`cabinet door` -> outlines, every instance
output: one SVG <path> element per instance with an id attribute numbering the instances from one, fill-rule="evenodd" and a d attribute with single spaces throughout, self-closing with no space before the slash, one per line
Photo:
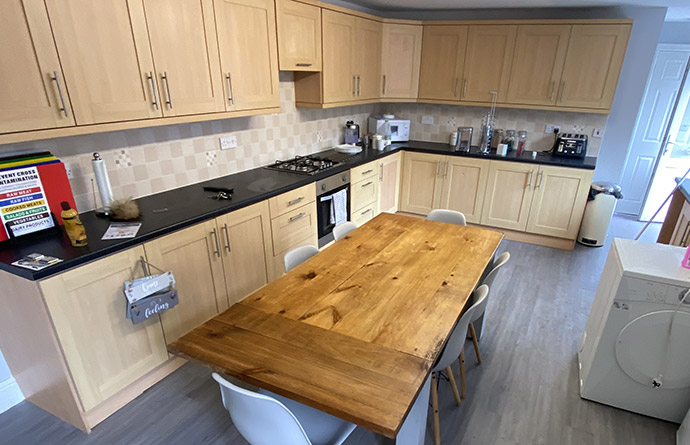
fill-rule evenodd
<path id="1" fill-rule="evenodd" d="M 540 166 L 535 180 L 534 193 L 527 226 L 528 232 L 570 239 L 575 239 L 578 233 L 592 179 L 593 172 L 588 170 L 581 170 L 569 168 L 545 166 Z"/>
<path id="2" fill-rule="evenodd" d="M 227 110 L 245 110 L 280 106 L 275 13 L 273 0 L 214 0 L 222 72 L 225 79 L 224 84 Z"/>
<path id="3" fill-rule="evenodd" d="M 591 108 L 609 109 L 613 99 L 624 57 L 631 28 L 631 25 L 573 25 L 568 47 L 557 103 L 561 105 Z"/>
<path id="4" fill-rule="evenodd" d="M 422 38 L 422 26 L 414 25 L 385 24 L 383 26 L 382 49 L 382 85 L 381 98 L 417 98 L 421 58 Z"/>
<path id="5" fill-rule="evenodd" d="M 147 32 L 146 23 L 141 1 L 130 0 L 97 1 L 87 0 L 45 0 L 65 77 L 66 86 L 74 108 L 76 123 L 80 125 L 161 117 L 161 109 Z"/>
<path id="6" fill-rule="evenodd" d="M 533 187 L 535 176 L 538 170 L 538 166 L 534 165 L 503 161 L 491 161 L 488 175 L 487 186 L 480 224 L 521 231 L 525 231 L 533 195 Z"/>
<path id="7" fill-rule="evenodd" d="M 212 0 L 143 0 L 145 9 L 152 51 L 160 86 L 164 116 L 175 116 L 225 111 L 225 101 L 223 95 L 216 34 L 213 15 Z"/>
<path id="8" fill-rule="evenodd" d="M 321 8 L 290 0 L 276 0 L 276 7 L 280 70 L 299 71 L 321 71 L 322 61 L 321 14 Z"/>
<path id="9" fill-rule="evenodd" d="M 229 304 L 231 305 L 268 283 L 269 278 L 268 274 L 269 260 L 272 260 L 270 215 L 267 200 L 257 204 L 232 212 L 216 219 L 221 239 L 221 248 L 223 252 L 223 267 Z"/>
<path id="10" fill-rule="evenodd" d="M 469 27 L 462 85 L 461 100 L 483 102 L 491 102 L 493 98 L 492 92 L 497 92 L 497 102 L 505 102 L 514 50 L 517 25 L 474 25 Z"/>
<path id="11" fill-rule="evenodd" d="M 468 26 L 461 26 L 425 25 L 423 32 L 420 75 L 419 88 L 419 98 L 427 99 L 458 100 L 460 96 L 460 78 L 463 72 L 467 40 Z"/>
<path id="12" fill-rule="evenodd" d="M 444 157 L 439 155 L 421 153 L 405 152 L 403 158 L 403 165 L 402 186 L 400 208 L 402 211 L 426 215 L 437 206 L 440 199 L 442 180 L 440 169 Z"/>
<path id="13" fill-rule="evenodd" d="M 379 212 L 384 212 L 393 213 L 397 212 L 399 203 L 399 196 L 402 162 L 402 153 L 400 152 L 387 157 L 379 161 Z"/>
<path id="14" fill-rule="evenodd" d="M 688 247 L 688 240 L 690 237 L 690 204 L 686 200 L 683 204 L 681 212 L 679 215 L 678 219 L 669 243 L 671 245 L 684 247 Z"/>
<path id="15" fill-rule="evenodd" d="M 154 240 L 144 245 L 149 262 L 161 270 L 173 270 L 179 295 L 179 305 L 161 314 L 161 319 L 167 344 L 171 342 L 229 307 L 225 286 L 221 255 L 220 236 L 215 221 L 211 220 Z"/>
<path id="16" fill-rule="evenodd" d="M 357 76 L 357 99 L 369 100 L 379 98 L 381 90 L 381 46 L 383 30 L 382 23 L 372 20 L 361 18 L 357 18 L 357 45 L 358 59 L 354 69 Z"/>
<path id="17" fill-rule="evenodd" d="M 0 39 L 3 43 L 0 47 L 0 71 L 2 79 L 0 83 L 0 133 L 63 127 L 75 124 L 60 65 L 50 29 L 47 12 L 41 0 L 8 0 L 0 3 Z"/>
<path id="18" fill-rule="evenodd" d="M 113 255 L 42 281 L 41 288 L 66 360 L 84 410 L 88 411 L 167 360 L 168 355 L 159 317 L 155 316 L 136 325 L 125 317 L 127 300 L 123 292 L 123 283 L 143 275 L 140 258 L 144 256 L 144 249 L 140 246 Z"/>
<path id="19" fill-rule="evenodd" d="M 559 25 L 519 25 L 516 44 L 513 60 L 507 99 L 507 103 L 543 105 L 553 105 L 556 101 L 556 91 L 562 75 L 564 62 L 571 30 L 571 26 Z"/>
<path id="20" fill-rule="evenodd" d="M 323 9 L 322 14 L 323 38 L 323 103 L 351 101 L 355 98 L 356 88 L 356 78 L 353 70 L 356 63 L 356 17 L 346 14 Z"/>
<path id="21" fill-rule="evenodd" d="M 488 160 L 474 159 L 451 156 L 447 156 L 442 167 L 444 177 L 439 208 L 455 210 L 463 213 L 467 221 L 473 223 L 480 223 L 490 163 Z"/>

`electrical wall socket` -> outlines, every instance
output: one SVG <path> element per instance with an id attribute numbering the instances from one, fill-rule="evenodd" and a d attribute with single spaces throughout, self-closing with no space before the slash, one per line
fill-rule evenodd
<path id="1" fill-rule="evenodd" d="M 424 124 L 433 124 L 434 122 L 434 117 L 432 116 L 422 116 L 421 123 Z"/>
<path id="2" fill-rule="evenodd" d="M 68 179 L 74 179 L 74 173 L 73 169 L 71 165 L 67 163 L 63 163 L 64 168 L 65 168 Z"/>
<path id="3" fill-rule="evenodd" d="M 545 134 L 549 134 L 560 133 L 561 130 L 559 125 L 549 124 L 547 124 L 545 128 Z"/>
<path id="4" fill-rule="evenodd" d="M 220 140 L 220 146 L 221 150 L 231 149 L 237 147 L 237 139 L 236 135 L 229 135 L 231 136 L 221 137 Z"/>
<path id="5" fill-rule="evenodd" d="M 603 129 L 601 128 L 594 128 L 592 136 L 595 138 L 602 138 L 603 136 Z"/>

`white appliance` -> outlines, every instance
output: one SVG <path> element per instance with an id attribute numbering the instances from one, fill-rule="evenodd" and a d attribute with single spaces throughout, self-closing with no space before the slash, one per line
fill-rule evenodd
<path id="1" fill-rule="evenodd" d="M 680 423 L 690 408 L 690 296 L 681 304 L 682 299 L 690 287 L 690 271 L 680 266 L 685 248 L 615 238 L 612 245 L 579 349 L 580 385 L 580 397 L 657 418 Z"/>
<path id="2" fill-rule="evenodd" d="M 377 129 L 384 124 L 387 119 L 392 129 L 391 130 L 392 142 L 404 142 L 409 141 L 410 127 L 410 120 L 392 119 L 388 119 L 378 116 L 373 116 L 369 118 L 368 131 L 372 134 L 377 133 Z"/>
<path id="3" fill-rule="evenodd" d="M 577 238 L 577 242 L 584 245 L 592 247 L 602 246 L 605 242 L 610 222 L 615 210 L 617 200 L 622 198 L 621 190 L 618 185 L 606 182 L 596 182 L 591 185 L 590 196 L 594 199 L 588 199 Z"/>

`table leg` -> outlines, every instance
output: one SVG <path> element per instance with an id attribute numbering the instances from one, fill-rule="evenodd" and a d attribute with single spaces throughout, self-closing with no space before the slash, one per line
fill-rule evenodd
<path id="1" fill-rule="evenodd" d="M 421 390 L 405 421 L 399 431 L 395 443 L 397 445 L 423 445 L 425 441 L 427 422 L 427 418 L 429 407 L 430 390 L 431 380 L 431 373 L 423 385 Z"/>

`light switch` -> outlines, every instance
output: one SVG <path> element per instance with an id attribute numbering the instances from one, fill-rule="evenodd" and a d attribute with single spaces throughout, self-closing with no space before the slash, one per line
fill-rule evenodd
<path id="1" fill-rule="evenodd" d="M 421 124 L 434 124 L 434 117 L 432 116 L 422 116 Z"/>

